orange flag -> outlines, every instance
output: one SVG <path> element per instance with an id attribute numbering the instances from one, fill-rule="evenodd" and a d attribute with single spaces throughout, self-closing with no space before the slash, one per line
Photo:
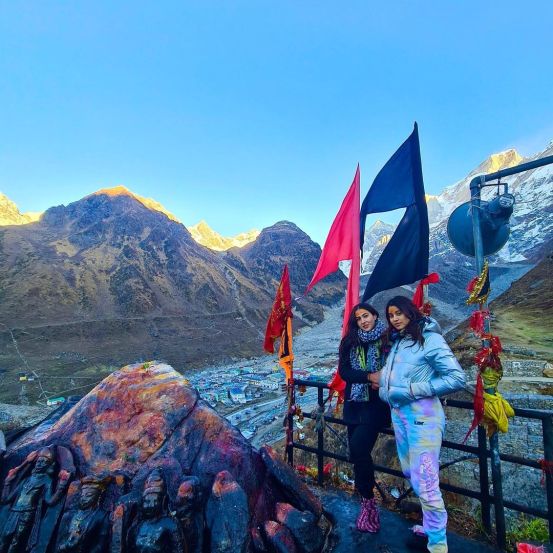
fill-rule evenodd
<path id="1" fill-rule="evenodd" d="M 287 382 L 292 378 L 293 370 L 292 333 L 292 315 L 291 296 L 288 267 L 285 265 L 270 315 L 267 324 L 264 343 L 264 350 L 270 353 L 274 353 L 274 343 L 276 339 L 280 338 L 279 354 L 279 363 L 285 372 Z"/>

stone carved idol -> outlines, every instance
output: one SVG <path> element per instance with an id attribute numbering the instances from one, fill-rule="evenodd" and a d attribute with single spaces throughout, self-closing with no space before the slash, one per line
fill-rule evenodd
<path id="1" fill-rule="evenodd" d="M 66 511 L 61 522 L 56 550 L 59 553 L 104 553 L 108 551 L 109 541 L 109 513 L 102 508 L 101 503 L 102 496 L 110 479 L 101 479 L 94 476 L 88 476 L 81 479 L 81 487 L 79 500 L 76 511 L 72 510 Z"/>
<path id="2" fill-rule="evenodd" d="M 145 483 L 138 515 L 130 527 L 127 539 L 128 553 L 165 553 L 170 551 L 176 553 L 188 553 L 180 526 L 176 520 L 169 513 L 167 509 L 167 493 L 162 473 L 156 468 L 150 474 Z"/>
<path id="3" fill-rule="evenodd" d="M 0 501 L 5 507 L 2 511 L 3 527 L 0 538 L 0 553 L 17 553 L 25 551 L 41 552 L 47 549 L 62 506 L 61 500 L 65 493 L 74 470 L 71 455 L 65 448 L 61 448 L 62 466 L 55 486 L 56 455 L 53 448 L 44 448 L 39 451 L 31 452 L 22 464 L 9 471 L 4 483 Z"/>
<path id="4" fill-rule="evenodd" d="M 201 486 L 198 477 L 194 476 L 188 476 L 181 484 L 178 490 L 176 514 L 184 533 L 189 553 L 201 553 L 203 549 L 204 517 L 201 504 L 202 500 Z"/>

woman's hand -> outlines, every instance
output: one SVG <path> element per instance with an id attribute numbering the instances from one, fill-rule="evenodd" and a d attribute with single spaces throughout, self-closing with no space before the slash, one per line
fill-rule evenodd
<path id="1" fill-rule="evenodd" d="M 379 383 L 381 371 L 376 371 L 378 372 L 370 373 L 368 375 L 368 381 L 370 382 L 372 390 L 378 390 L 379 388 Z"/>

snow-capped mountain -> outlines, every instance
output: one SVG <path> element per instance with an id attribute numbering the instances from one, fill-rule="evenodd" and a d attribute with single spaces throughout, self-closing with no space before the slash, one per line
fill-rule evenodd
<path id="1" fill-rule="evenodd" d="M 256 240 L 260 233 L 260 231 L 253 229 L 249 231 L 241 233 L 233 237 L 223 237 L 215 231 L 203 220 L 193 226 L 187 227 L 192 236 L 198 243 L 216 251 L 225 251 L 233 247 L 242 247 Z"/>
<path id="2" fill-rule="evenodd" d="M 455 208 L 470 199 L 470 191 L 469 186 L 470 182 L 475 176 L 494 172 L 521 164 L 527 160 L 520 156 L 515 149 L 510 149 L 505 151 L 492 155 L 473 170 L 463 179 L 447 187 L 437 196 L 427 196 L 429 220 L 430 225 L 438 224 L 448 217 Z M 484 197 L 492 195 L 493 191 L 488 189 L 484 195 Z"/>
<path id="3" fill-rule="evenodd" d="M 498 295 L 535 265 L 553 245 L 553 164 L 505 178 L 500 181 L 508 184 L 508 191 L 514 195 L 516 201 L 510 221 L 511 234 L 507 244 L 496 254 L 490 257 L 492 284 L 492 298 Z M 460 312 L 468 309 L 464 305 L 466 285 L 475 274 L 474 259 L 461 254 L 454 249 L 447 235 L 447 224 L 449 216 L 454 209 L 470 199 L 470 182 L 476 175 L 489 173 L 536 159 L 553 155 L 553 141 L 541 152 L 528 158 L 523 158 L 513 149 L 490 156 L 463 179 L 446 188 L 438 196 L 427 196 L 430 226 L 430 272 L 438 272 L 441 276 L 441 282 L 431 287 L 431 296 L 451 305 Z M 363 263 L 363 272 L 368 274 L 372 270 L 384 246 L 375 246 L 383 235 L 379 225 L 366 230 Z M 497 192 L 497 187 L 486 187 L 481 195 L 484 200 L 490 200 Z M 394 225 L 387 225 L 387 234 L 392 235 Z"/>
<path id="4" fill-rule="evenodd" d="M 515 196 L 514 212 L 510 220 L 511 233 L 508 243 L 492 258 L 497 262 L 512 262 L 537 261 L 542 252 L 544 246 L 553 236 L 553 165 L 548 165 L 504 178 L 500 182 L 508 184 L 508 191 Z M 430 246 L 431 258 L 436 255 L 443 258 L 453 249 L 447 237 L 447 220 L 452 211 L 460 204 L 470 200 L 469 184 L 473 177 L 484 172 L 492 172 L 518 164 L 553 155 L 553 141 L 543 151 L 529 158 L 522 159 L 514 149 L 492 156 L 464 179 L 444 190 L 436 199 L 441 211 L 441 217 L 434 219 L 430 218 L 431 228 Z M 497 193 L 497 187 L 486 187 L 482 193 L 482 199 L 490 201 Z"/>
<path id="5" fill-rule="evenodd" d="M 362 273 L 369 273 L 373 270 L 374 266 L 392 235 L 395 229 L 395 225 L 390 224 L 377 220 L 371 227 L 366 230 L 365 234 L 365 238 L 363 246 L 363 258 Z"/>
<path id="6" fill-rule="evenodd" d="M 41 213 L 27 212 L 29 213 L 21 213 L 18 208 L 17 205 L 6 196 L 0 192 L 0 226 L 11 225 L 18 225 L 27 224 L 36 221 L 41 217 Z"/>
<path id="7" fill-rule="evenodd" d="M 494 256 L 493 260 L 503 262 L 535 262 L 541 255 L 544 245 L 553 238 L 553 165 L 549 165 L 501 179 L 501 183 L 507 183 L 509 192 L 514 195 L 516 201 L 513 214 L 510 221 L 511 235 L 507 244 Z M 553 155 L 553 140 L 543 151 L 529 158 L 522 158 L 514 148 L 492 155 L 473 170 L 464 178 L 447 187 L 438 196 L 427 196 L 430 227 L 430 265 L 436 266 L 443 262 L 453 262 L 449 258 L 456 253 L 447 236 L 447 221 L 453 210 L 461 204 L 470 200 L 469 183 L 475 176 L 493 172 L 536 159 Z M 370 272 L 383 248 L 374 246 L 382 237 L 381 225 L 386 225 L 386 233 L 392 235 L 395 226 L 378 222 L 366 231 L 363 255 L 363 272 Z M 497 193 L 497 187 L 486 187 L 481 195 L 484 200 L 491 200 Z M 472 265 L 470 258 L 462 256 L 463 264 L 467 262 Z"/>

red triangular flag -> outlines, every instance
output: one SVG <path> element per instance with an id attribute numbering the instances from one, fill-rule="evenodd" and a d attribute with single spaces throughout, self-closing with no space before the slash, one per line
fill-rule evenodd
<path id="1" fill-rule="evenodd" d="M 346 330 L 348 318 L 353 306 L 359 302 L 360 256 L 360 170 L 358 165 L 353 182 L 333 222 L 326 240 L 315 272 L 307 288 L 306 293 L 318 282 L 329 274 L 338 270 L 340 261 L 351 260 L 351 265 L 347 289 L 342 331 L 343 336 Z"/>
<path id="2" fill-rule="evenodd" d="M 274 344 L 275 340 L 281 337 L 286 328 L 287 320 L 292 317 L 291 295 L 288 268 L 285 264 L 272 309 L 267 324 L 264 342 L 264 350 L 269 353 L 274 353 Z"/>
<path id="3" fill-rule="evenodd" d="M 306 293 L 319 281 L 329 274 L 338 270 L 340 261 L 351 260 L 346 296 L 342 329 L 342 337 L 346 334 L 349 315 L 354 306 L 359 302 L 360 260 L 360 169 L 358 164 L 353 181 L 333 222 L 326 240 L 316 269 L 311 281 L 306 289 Z M 338 393 L 341 399 L 345 388 L 345 384 L 337 370 L 329 384 L 331 389 Z"/>

